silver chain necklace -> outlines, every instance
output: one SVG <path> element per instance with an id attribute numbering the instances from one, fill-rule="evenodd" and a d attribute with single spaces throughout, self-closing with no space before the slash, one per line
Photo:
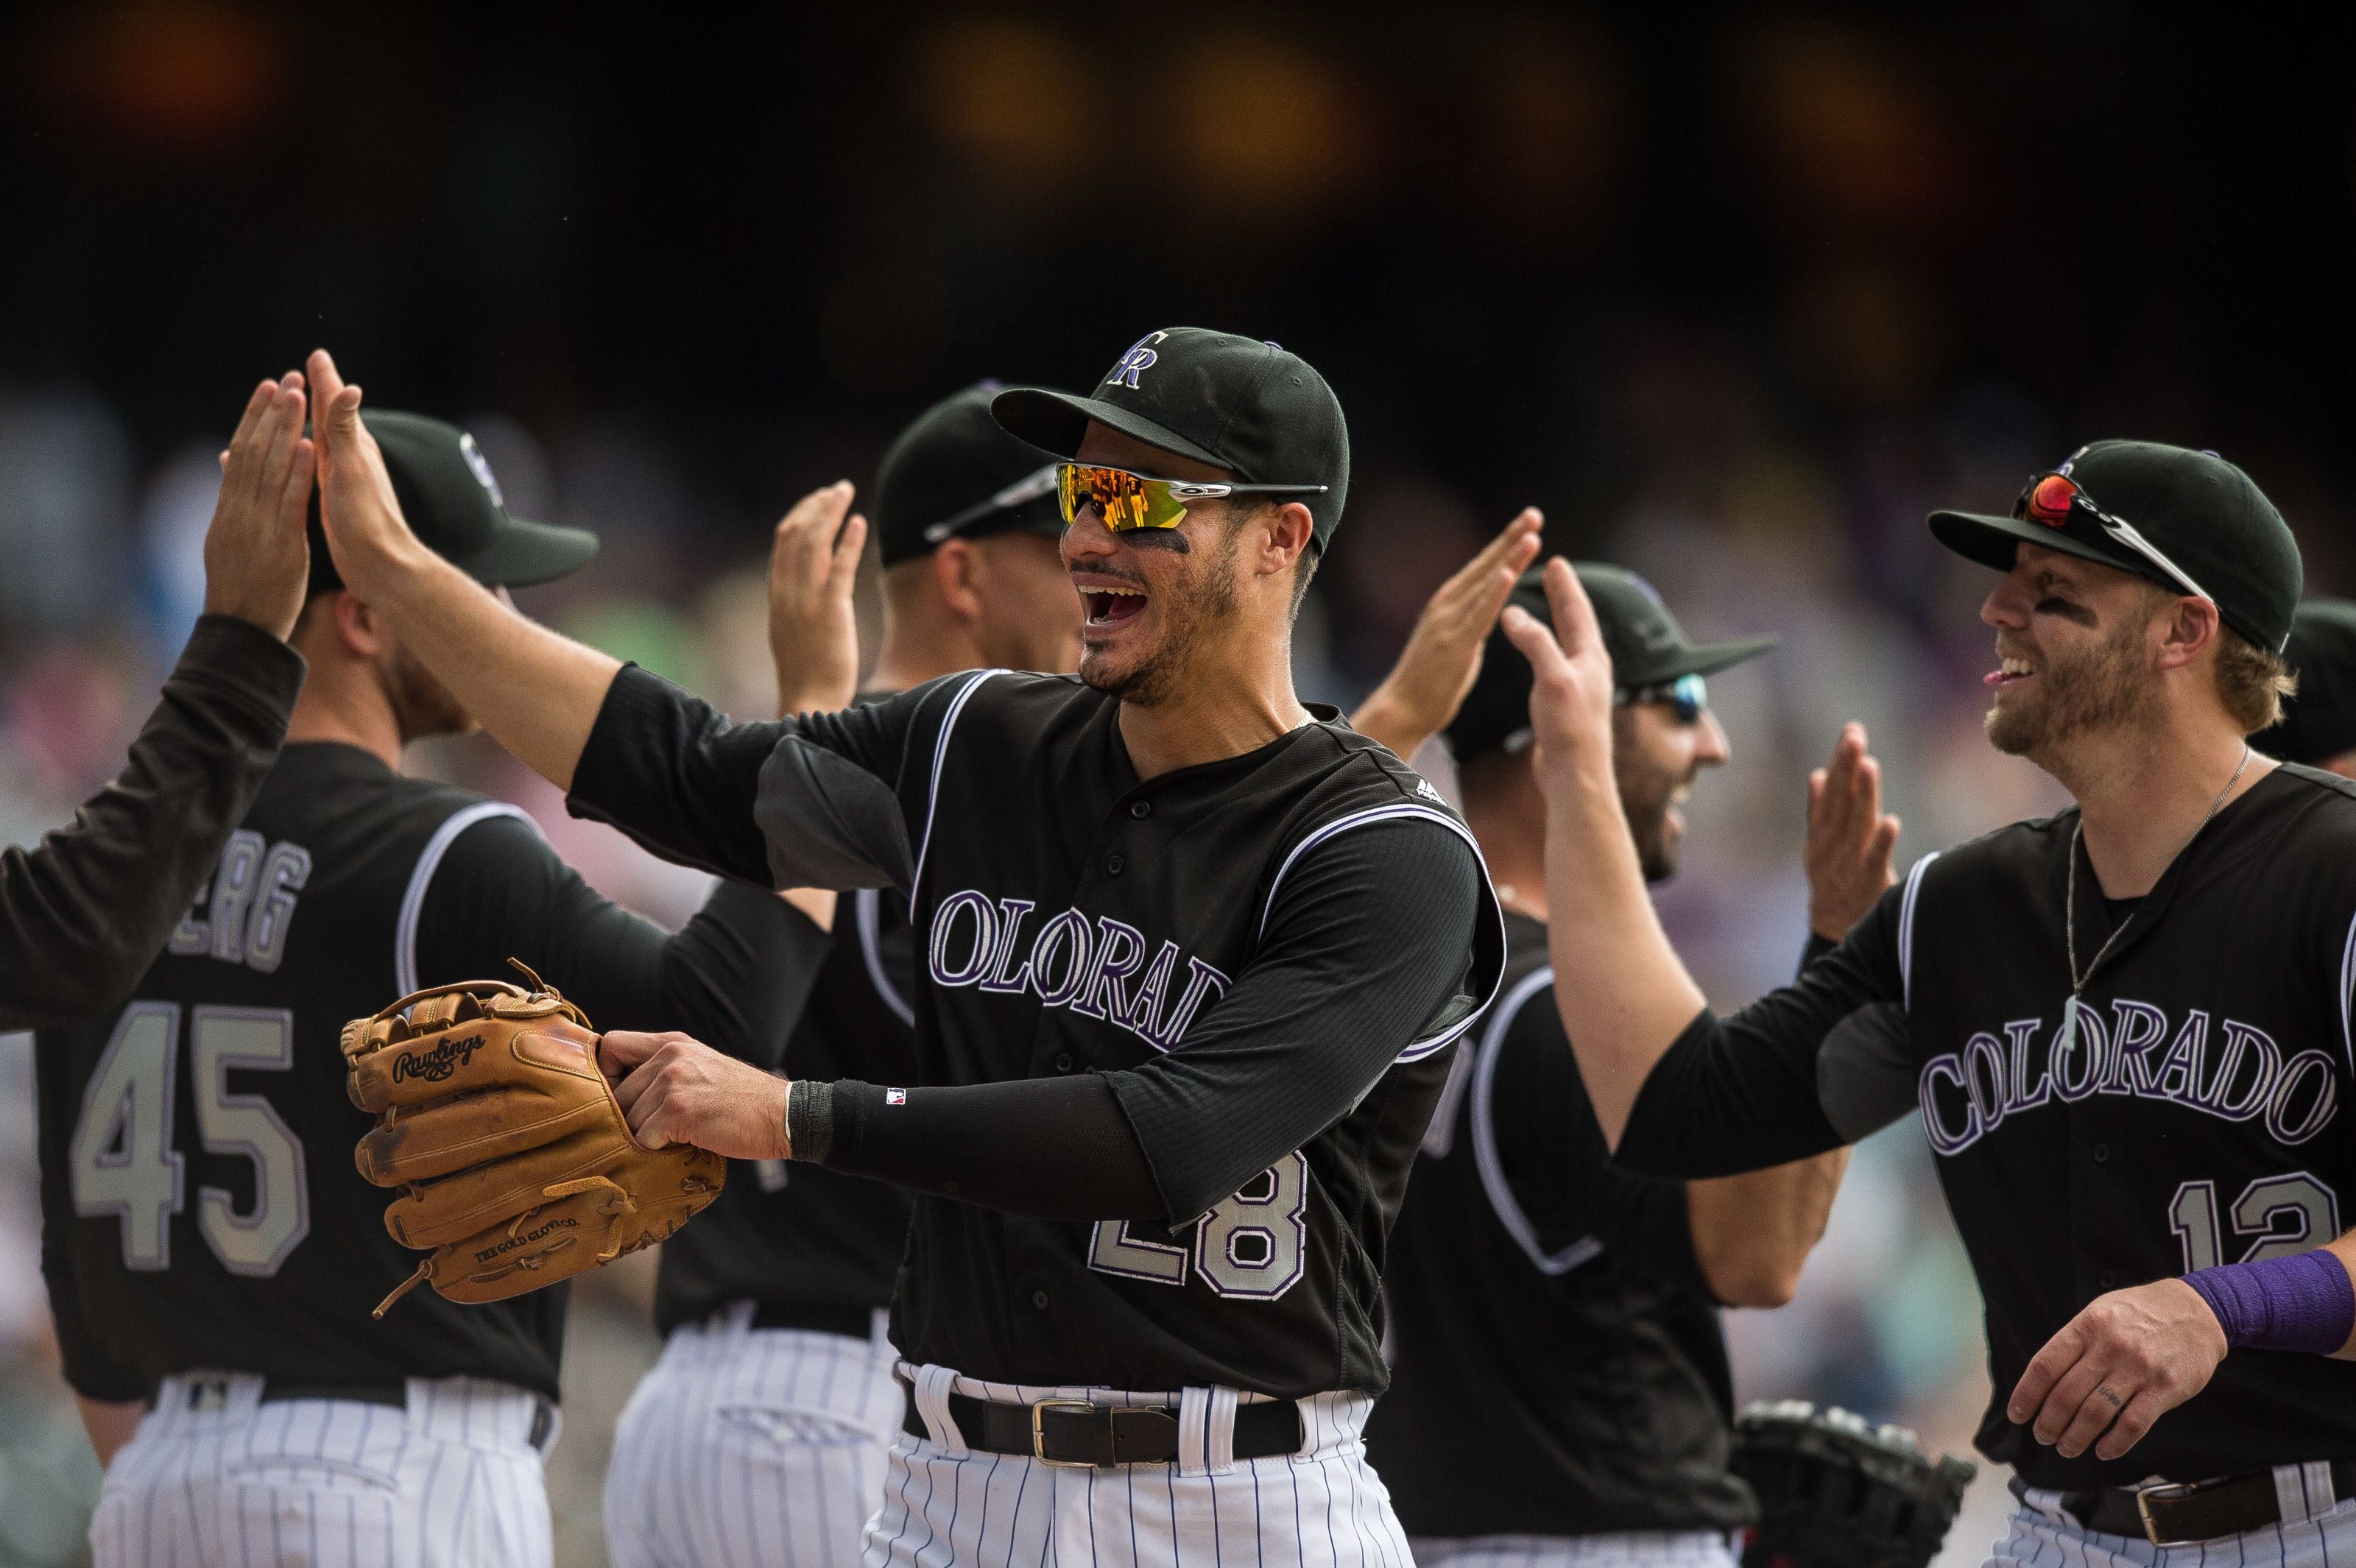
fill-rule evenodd
<path id="1" fill-rule="evenodd" d="M 2074 1048 L 2076 1014 L 2080 995 L 2101 962 L 2140 912 L 2140 905 L 2113 930 L 2082 976 L 2078 964 L 2074 933 L 2076 866 L 2083 830 L 2083 814 L 2073 828 L 2068 865 L 2065 896 L 2065 945 L 2072 982 L 2062 1029 L 2053 1050 L 2056 1057 Z M 2254 752 L 2247 741 L 2239 764 L 2197 825 L 2162 868 L 2162 876 L 2216 815 L 2245 771 Z"/>

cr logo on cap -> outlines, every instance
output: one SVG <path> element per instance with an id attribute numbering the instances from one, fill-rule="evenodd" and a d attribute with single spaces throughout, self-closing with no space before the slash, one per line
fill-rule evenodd
<path id="1" fill-rule="evenodd" d="M 1167 331 L 1156 331 L 1141 338 L 1126 352 L 1105 380 L 1105 385 L 1124 385 L 1132 389 L 1139 389 L 1139 374 L 1157 361 L 1158 354 L 1151 346 L 1168 336 Z"/>
<path id="2" fill-rule="evenodd" d="M 499 485 L 487 459 L 481 453 L 470 433 L 462 433 L 459 445 L 462 455 L 475 476 L 487 491 L 495 506 L 505 506 Z"/>

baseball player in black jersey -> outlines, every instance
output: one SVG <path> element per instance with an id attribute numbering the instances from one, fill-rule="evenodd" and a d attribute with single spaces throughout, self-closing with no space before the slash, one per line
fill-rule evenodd
<path id="1" fill-rule="evenodd" d="M 862 1528 L 882 1498 L 886 1452 L 901 1426 L 904 1401 L 883 1327 L 907 1232 L 911 1199 L 903 1189 L 808 1163 L 736 1162 L 720 1199 L 662 1247 L 655 1305 L 666 1352 L 635 1393 L 618 1425 L 605 1497 L 608 1555 L 618 1568 L 703 1568 L 786 1561 L 810 1568 L 848 1568 L 858 1562 Z M 997 384 L 985 382 L 942 400 L 914 422 L 884 455 L 873 500 L 886 612 L 876 674 L 862 699 L 873 701 L 959 670 L 991 667 L 1067 670 L 1077 666 L 1079 615 L 1055 542 L 1063 530 L 1046 456 L 1000 429 L 988 411 Z M 870 887 L 848 899 L 804 1015 L 786 1047 L 781 1071 L 793 1077 L 914 1079 L 915 952 L 901 893 Z M 803 499 L 779 526 L 772 564 L 770 638 L 782 688 L 857 652 L 849 594 L 862 538 L 847 518 L 850 487 L 836 485 Z"/>
<path id="2" fill-rule="evenodd" d="M 2005 572 L 1981 611 L 1997 634 L 1988 738 L 2063 782 L 2076 805 L 1927 859 L 1797 983 L 1723 1020 L 1706 1010 L 1648 910 L 1610 784 L 1609 662 L 1577 581 L 1558 569 L 1547 582 L 1560 641 L 1532 618 L 1507 613 L 1507 629 L 1537 669 L 1533 710 L 1548 801 L 1551 943 L 1565 1017 L 1601 1121 L 1632 1168 L 1693 1176 L 1737 1170 L 1829 1149 L 1917 1105 L 1986 1303 L 1994 1398 L 1977 1437 L 1983 1453 L 2013 1466 L 2020 1505 L 1996 1562 L 2153 1563 L 2167 1545 L 2200 1543 L 2180 1560 L 2318 1563 L 2355 1547 L 2356 1398 L 2340 1195 L 2356 1183 L 2356 1151 L 2344 1116 L 2356 960 L 2356 784 L 2255 753 L 2244 739 L 2276 718 L 2301 563 L 2287 526 L 2244 474 L 2211 453 L 2106 441 L 2030 479 L 2008 516 L 1933 515 L 1942 541 Z M 1855 1028 L 1860 1016 L 1902 1021 L 1897 1036 Z"/>
<path id="3" fill-rule="evenodd" d="M 519 809 L 395 772 L 405 741 L 468 727 L 465 707 L 316 549 L 311 594 L 294 635 L 312 669 L 281 758 L 202 891 L 126 1006 L 87 1025 L 43 1032 L 37 1045 L 46 1274 L 70 1381 L 85 1399 L 145 1403 L 135 1436 L 112 1456 L 91 1534 L 98 1563 L 545 1563 L 552 1549 L 540 1460 L 553 1435 L 565 1293 L 552 1289 L 484 1307 L 418 1292 L 377 1322 L 369 1308 L 415 1262 L 384 1230 L 384 1195 L 359 1177 L 350 1151 L 371 1120 L 347 1098 L 340 1027 L 422 985 L 500 973 L 512 955 L 560 981 L 595 1019 L 653 1023 L 694 1015 L 731 1047 L 774 1052 L 807 992 L 824 938 L 807 918 L 767 892 L 726 883 L 676 937 L 603 901 L 554 856 Z M 391 484 L 431 545 L 488 585 L 539 581 L 573 570 L 594 550 L 592 536 L 509 517 L 489 468 L 464 432 L 419 415 L 371 414 Z"/>
<path id="4" fill-rule="evenodd" d="M 1470 835 L 1425 780 L 1290 692 L 1289 627 L 1302 580 L 1341 517 L 1349 459 L 1339 404 L 1307 363 L 1269 344 L 1183 327 L 1149 335 L 1124 354 L 1091 396 L 1010 390 L 992 404 L 999 421 L 1062 461 L 1063 558 L 1087 612 L 1080 679 L 984 671 L 955 676 L 836 716 L 737 727 L 661 682 L 521 622 L 410 540 L 330 360 L 312 359 L 326 413 L 326 511 L 339 564 L 422 642 L 470 650 L 447 675 L 495 733 L 571 792 L 575 809 L 614 819 L 675 857 L 769 885 L 893 886 L 907 894 L 918 953 L 916 1083 L 778 1082 L 677 1036 L 607 1036 L 639 1135 L 692 1140 L 734 1157 L 788 1157 L 891 1180 L 920 1193 L 892 1322 L 910 1399 L 865 1560 L 1000 1563 L 1119 1549 L 1152 1560 L 1403 1558 L 1406 1546 L 1358 1436 L 1383 1369 L 1380 1284 L 1389 1223 L 1457 1037 L 1494 993 L 1503 957 L 1501 921 Z"/>
<path id="5" fill-rule="evenodd" d="M 2298 681 L 2296 693 L 2285 700 L 2282 721 L 2255 739 L 2261 750 L 2286 762 L 2301 763 L 2346 777 L 2356 778 L 2356 602 L 2335 599 L 2309 599 L 2298 605 L 2283 657 Z"/>
<path id="6" fill-rule="evenodd" d="M 1756 1517 L 1750 1489 L 1729 1471 L 1732 1392 L 1718 1305 L 1781 1306 L 1822 1228 L 1847 1158 L 1845 1149 L 1740 1177 L 1689 1182 L 1636 1177 L 1612 1167 L 1566 1040 L 1546 955 L 1545 805 L 1531 762 L 1529 665 L 1501 634 L 1492 639 L 1471 693 L 1447 731 L 1466 808 L 1506 912 L 1509 954 L 1502 996 L 1459 1052 L 1395 1231 L 1387 1281 L 1394 1381 L 1368 1424 L 1369 1455 L 1388 1483 L 1420 1568 L 1647 1563 L 1732 1565 L 1729 1534 Z M 1613 758 L 1620 796 L 1648 881 L 1674 874 L 1684 829 L 1678 805 L 1703 769 L 1728 761 L 1727 738 L 1707 704 L 1706 677 L 1767 650 L 1772 638 L 1693 645 L 1648 583 L 1616 567 L 1578 567 L 1614 660 Z M 1878 771 L 1853 732 L 1810 784 L 1811 949 L 1828 949 L 1889 886 L 1896 823 L 1879 811 Z M 1543 589 L 1531 572 L 1511 602 L 1543 614 Z"/>
<path id="7" fill-rule="evenodd" d="M 0 846 L 0 1031 L 45 1028 L 117 1005 L 155 956 L 273 763 L 304 672 L 303 659 L 284 644 L 301 605 L 307 563 L 303 524 L 313 479 L 313 446 L 304 432 L 306 395 L 299 370 L 257 384 L 222 460 L 223 484 L 204 542 L 205 608 L 120 774 L 79 807 L 73 824 L 48 834 L 35 848 Z"/>

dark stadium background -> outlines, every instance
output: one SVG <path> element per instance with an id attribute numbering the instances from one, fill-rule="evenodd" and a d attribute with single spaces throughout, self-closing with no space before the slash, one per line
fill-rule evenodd
<path id="1" fill-rule="evenodd" d="M 600 528 L 606 556 L 583 579 L 527 599 L 534 612 L 727 697 L 759 701 L 756 569 L 769 524 L 799 491 L 842 475 L 864 484 L 892 432 L 931 400 L 980 376 L 1082 386 L 1153 326 L 1204 324 L 1280 340 L 1325 371 L 1349 411 L 1357 468 L 1349 517 L 1303 624 L 1303 687 L 1346 700 L 1381 673 L 1429 587 L 1521 503 L 1544 506 L 1554 548 L 1623 558 L 1654 574 L 1699 632 L 1781 630 L 1785 653 L 1718 687 L 1738 761 L 1697 797 L 1690 867 L 1663 903 L 1721 1002 L 1772 985 L 1797 951 L 1796 777 L 1850 715 L 1870 720 L 1909 827 L 1902 859 L 2040 805 L 2048 786 L 1976 740 L 1982 577 L 1933 549 L 1920 519 L 1935 504 L 2003 507 L 2028 473 L 2104 434 L 2211 446 L 2251 470 L 2298 530 L 2315 591 L 2355 588 L 2356 50 L 2276 11 L 2090 2 L 1965 7 L 772 7 L 102 5 L 15 8 L 0 31 L 0 835 L 27 840 L 110 771 L 194 608 L 189 542 L 209 507 L 203 470 L 251 383 L 326 342 L 373 401 L 469 421 L 521 509 Z M 1981 1392 L 1976 1300 L 1910 1127 L 1868 1147 L 1795 1307 L 1733 1325 L 1746 1393 L 1808 1392 L 1910 1418 L 1958 1448 Z M 58 1393 L 31 1250 L 30 1136 L 22 1110 L 0 1114 L 0 1493 L 47 1506 L 0 1505 L 0 1559 L 57 1560 L 92 1479 Z M 582 1294 L 570 1430 L 554 1471 L 563 1561 L 594 1562 L 603 1424 L 649 1351 L 626 1277 Z M 477 742 L 428 747 L 421 763 L 526 799 L 605 884 L 661 912 L 694 897 L 573 825 Z M 23 1104 L 27 1053 L 0 1050 L 0 1104 Z M 1986 1534 L 1967 1520 L 1950 1551 L 1975 1563 Z"/>

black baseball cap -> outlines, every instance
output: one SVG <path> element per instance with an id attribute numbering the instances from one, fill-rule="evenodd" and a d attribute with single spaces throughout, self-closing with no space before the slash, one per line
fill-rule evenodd
<path id="1" fill-rule="evenodd" d="M 586 530 L 514 518 L 508 511 L 498 480 L 471 435 L 456 425 L 412 411 L 363 409 L 361 419 L 377 442 L 404 517 L 421 542 L 481 583 L 490 586 L 525 586 L 555 580 L 587 563 L 598 551 L 598 538 Z M 311 500 L 309 592 L 314 594 L 342 587 L 321 530 L 316 488 Z"/>
<path id="2" fill-rule="evenodd" d="M 2000 517 L 1943 510 L 1930 514 L 1929 528 L 1948 549 L 1999 571 L 2010 571 L 2023 540 L 2143 576 L 2176 592 L 2211 598 L 2223 623 L 2263 649 L 2278 653 L 2284 648 L 2304 581 L 2300 553 L 2286 522 L 2247 475 L 2215 453 L 2139 441 L 2101 441 L 2082 447 L 2054 472 L 2069 484 L 2052 487 L 2057 497 L 2075 490 L 2076 505 L 2031 505 L 2043 475 L 2034 478 L 2014 507 L 2019 516 Z"/>
<path id="3" fill-rule="evenodd" d="M 1002 390 L 1002 383 L 985 379 L 931 406 L 894 440 L 880 464 L 873 500 L 874 521 L 882 563 L 887 567 L 928 554 L 947 539 L 1016 530 L 1057 538 L 1064 528 L 1056 501 L 1054 465 L 1035 448 L 1008 433 L 991 416 L 991 400 Z"/>
<path id="4" fill-rule="evenodd" d="M 2299 679 L 2298 694 L 2286 701 L 2284 718 L 2276 726 L 2252 738 L 2256 749 L 2287 762 L 2318 765 L 2356 748 L 2356 602 L 2319 598 L 2298 604 L 2284 657 Z"/>
<path id="5" fill-rule="evenodd" d="M 1298 496 L 1313 518 L 1313 542 L 1322 553 L 1343 515 L 1351 473 L 1345 417 L 1331 389 L 1315 368 L 1278 345 L 1203 328 L 1180 326 L 1150 333 L 1130 347 L 1088 396 L 1036 388 L 1010 389 L 998 394 L 991 409 L 1000 425 L 1031 444 L 1066 459 L 1075 455 L 1091 419 L 1153 447 L 1225 469 L 1244 483 L 1324 487 Z"/>
<path id="6" fill-rule="evenodd" d="M 1773 635 L 1700 643 L 1690 642 L 1655 589 L 1640 575 L 1620 567 L 1592 562 L 1572 563 L 1595 612 L 1612 666 L 1614 684 L 1623 695 L 1664 687 L 1687 675 L 1712 675 L 1775 647 Z M 1533 679 L 1528 663 L 1500 625 L 1490 635 L 1480 673 L 1446 731 L 1452 755 L 1461 763 L 1504 747 L 1530 728 L 1528 707 Z M 1508 606 L 1519 606 L 1549 627 L 1553 624 L 1540 567 L 1523 573 L 1508 598 Z"/>

